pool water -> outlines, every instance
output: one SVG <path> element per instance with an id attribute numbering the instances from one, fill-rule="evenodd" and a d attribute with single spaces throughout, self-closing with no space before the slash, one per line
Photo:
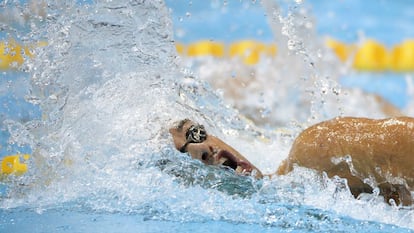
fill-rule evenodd
<path id="1" fill-rule="evenodd" d="M 352 197 L 343 180 L 336 178 L 330 179 L 311 170 L 300 168 L 288 175 L 259 181 L 249 177 L 238 177 L 231 171 L 205 166 L 174 149 L 167 129 L 175 122 L 184 118 L 194 119 L 206 126 L 207 130 L 235 147 L 265 173 L 272 173 L 287 155 L 294 137 L 307 125 L 341 114 L 363 115 L 373 117 L 384 115 L 368 93 L 352 87 L 363 86 L 362 82 L 340 81 L 346 75 L 358 75 L 344 69 L 321 45 L 320 36 L 329 30 L 315 21 L 307 22 L 313 8 L 323 5 L 322 1 L 279 2 L 263 1 L 263 6 L 254 1 L 243 2 L 211 1 L 207 6 L 195 1 L 185 1 L 182 9 L 170 1 L 120 1 L 48 2 L 48 15 L 44 19 L 36 17 L 27 25 L 9 21 L 2 37 L 14 36 L 27 43 L 46 40 L 48 45 L 34 49 L 36 56 L 23 65 L 23 71 L 3 71 L 0 85 L 1 95 L 1 155 L 30 151 L 29 170 L 24 176 L 9 176 L 0 182 L 0 232 L 228 232 L 236 230 L 243 232 L 410 232 L 414 230 L 414 213 L 412 209 L 387 205 L 376 194 L 366 195 L 357 200 Z M 194 60 L 177 56 L 174 40 L 187 42 L 212 36 L 228 41 L 248 36 L 271 41 L 272 35 L 280 46 L 289 41 L 290 46 L 281 46 L 278 55 L 247 69 L 237 61 L 202 58 Z M 216 86 L 221 81 L 253 78 L 255 85 L 240 87 L 243 97 L 240 103 L 231 103 Z M 241 24 L 231 24 L 232 34 L 216 31 L 212 24 L 230 16 L 241 8 L 245 10 L 233 18 Z M 411 105 L 410 93 L 406 91 L 394 102 L 403 110 Z M 407 91 L 409 75 L 395 77 Z M 262 116 L 250 121 L 245 115 L 252 116 L 255 108 L 261 110 Z M 195 30 L 198 18 L 204 19 L 205 29 Z M 20 2 L 3 2 L 3 11 Z M 400 7 L 385 1 L 387 7 Z M 246 22 L 250 23 L 248 27 L 239 26 Z M 330 4 L 334 13 L 339 10 Z M 248 19 L 249 14 L 260 16 Z M 390 80 L 392 75 L 383 78 Z"/>

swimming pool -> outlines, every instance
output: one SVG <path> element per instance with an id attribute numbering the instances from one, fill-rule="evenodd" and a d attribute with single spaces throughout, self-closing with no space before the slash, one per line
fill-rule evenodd
<path id="1" fill-rule="evenodd" d="M 282 79 L 275 75 L 278 85 L 278 93 L 269 92 L 255 93 L 265 98 L 259 104 L 265 107 L 273 106 L 282 113 L 277 126 L 258 127 L 223 100 L 222 95 L 201 77 L 209 70 L 236 67 L 239 75 L 242 68 L 230 61 L 218 64 L 208 58 L 189 65 L 185 59 L 176 56 L 173 31 L 183 26 L 179 22 L 190 21 L 197 17 L 196 7 L 202 11 L 209 8 L 194 1 L 184 2 L 192 9 L 173 12 L 172 18 L 166 4 L 158 1 L 134 1 L 120 0 L 77 3 L 62 5 L 50 2 L 48 19 L 29 26 L 30 30 L 21 32 L 10 30 L 29 42 L 44 40 L 48 42 L 48 46 L 36 48 L 36 57 L 25 65 L 26 72 L 4 71 L 1 85 L 4 101 L 2 115 L 2 137 L 11 139 L 1 148 L 3 154 L 30 151 L 29 170 L 24 176 L 12 177 L 0 184 L 0 232 L 209 232 L 213 231 L 272 232 L 284 231 L 303 232 L 348 232 L 352 231 L 377 232 L 409 232 L 413 230 L 414 212 L 409 209 L 399 209 L 385 204 L 374 194 L 355 201 L 340 179 L 329 179 L 306 169 L 299 169 L 290 175 L 269 180 L 257 181 L 247 177 L 237 177 L 230 171 L 206 167 L 173 149 L 167 130 L 170 125 L 183 118 L 197 119 L 213 133 L 238 149 L 265 172 L 272 172 L 286 155 L 294 137 L 305 125 L 347 111 L 345 107 L 357 107 L 358 114 L 379 115 L 377 107 L 368 108 L 361 97 L 339 89 L 336 63 L 314 48 L 319 44 L 316 38 L 303 33 L 294 18 L 283 21 L 287 37 L 298 42 L 304 36 L 308 36 L 306 46 L 293 48 L 280 60 L 260 62 L 255 68 L 256 77 L 267 77 L 272 73 L 290 77 Z M 241 7 L 252 14 L 264 16 L 261 6 L 256 2 L 229 3 L 226 9 L 221 1 L 211 1 L 213 14 L 205 17 L 206 30 L 192 30 L 181 35 L 191 34 L 194 38 L 209 37 L 208 19 L 219 20 Z M 234 25 L 232 37 L 225 36 L 224 40 L 231 40 L 247 36 L 262 36 L 262 40 L 271 40 L 272 33 L 260 21 L 264 17 L 247 20 L 241 12 L 236 22 L 249 21 L 254 34 L 250 34 L 246 28 L 238 30 Z M 293 6 L 281 5 L 294 11 L 302 9 L 302 1 L 296 1 Z M 277 103 L 263 101 L 279 96 Z M 273 28 L 281 26 L 274 20 Z M 314 1 L 308 3 L 318 5 L 322 2 Z M 409 100 L 405 99 L 404 106 L 409 106 Z M 317 35 L 323 34 L 323 29 L 319 29 Z M 251 99 L 256 98 L 252 91 Z"/>

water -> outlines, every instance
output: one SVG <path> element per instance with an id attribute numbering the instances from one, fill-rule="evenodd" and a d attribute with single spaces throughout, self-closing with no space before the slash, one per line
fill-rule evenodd
<path id="1" fill-rule="evenodd" d="M 1 87 L 13 100 L 22 104 L 29 112 L 6 107 L 1 116 L 3 137 L 10 137 L 4 152 L 31 150 L 30 171 L 22 177 L 11 177 L 1 183 L 0 196 L 0 232 L 182 232 L 233 231 L 235 226 L 241 231 L 252 232 L 296 231 L 300 232 L 323 231 L 409 232 L 413 230 L 414 212 L 409 209 L 399 209 L 385 204 L 374 194 L 355 201 L 341 179 L 329 179 L 308 169 L 300 169 L 286 176 L 260 181 L 236 176 L 230 171 L 205 166 L 174 150 L 168 129 L 174 122 L 183 118 L 190 118 L 204 124 L 209 131 L 235 147 L 265 173 L 271 173 L 286 156 L 295 135 L 308 124 L 357 108 L 359 114 L 380 115 L 381 111 L 375 105 L 370 109 L 359 107 L 362 94 L 352 97 L 337 84 L 335 62 L 318 47 L 319 41 L 312 39 L 303 46 L 287 48 L 283 60 L 264 60 L 252 71 L 259 81 L 272 73 L 279 90 L 287 90 L 270 98 L 272 90 L 263 89 L 262 93 L 251 92 L 252 105 L 261 96 L 260 107 L 284 113 L 265 116 L 275 121 L 253 123 L 239 112 L 250 113 L 242 107 L 236 109 L 231 106 L 200 71 L 204 66 L 216 71 L 227 66 L 243 69 L 237 61 L 217 64 L 208 59 L 190 65 L 175 54 L 172 17 L 162 1 L 133 1 L 122 0 L 73 3 L 49 1 L 47 18 L 34 20 L 21 31 L 6 30 L 9 34 L 31 43 L 40 40 L 48 41 L 48 46 L 36 48 L 36 57 L 23 66 L 25 73 L 15 72 L 4 73 L 12 82 L 2 82 Z M 312 28 L 300 29 L 304 22 L 294 17 L 307 12 L 294 10 L 303 8 L 297 2 L 292 12 L 281 12 L 282 19 L 271 17 L 280 15 L 270 6 L 266 7 L 274 33 L 280 28 L 289 29 L 279 41 L 301 40 L 306 36 L 311 38 Z M 289 75 L 291 79 L 281 79 L 284 73 Z M 293 72 L 289 67 L 298 67 Z M 277 66 L 286 67 L 278 71 Z M 11 24 L 18 28 L 24 26 Z"/>

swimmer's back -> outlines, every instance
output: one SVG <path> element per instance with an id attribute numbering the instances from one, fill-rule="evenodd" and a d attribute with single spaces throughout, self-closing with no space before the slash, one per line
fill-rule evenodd
<path id="1" fill-rule="evenodd" d="M 305 130 L 298 136 L 293 145 L 288 158 L 283 163 L 279 169 L 277 174 L 284 174 L 292 170 L 294 164 L 318 170 L 327 172 L 329 176 L 341 174 L 350 176 L 357 175 L 360 179 L 374 177 L 377 183 L 388 181 L 394 178 L 403 178 L 412 189 L 414 185 L 414 118 L 406 117 L 400 117 L 378 120 L 363 118 L 345 117 L 343 118 L 337 118 L 314 125 Z M 344 169 L 343 166 L 337 166 L 340 161 L 350 162 L 352 158 L 352 166 L 353 171 L 339 171 Z M 355 174 L 346 174 L 351 172 Z"/>

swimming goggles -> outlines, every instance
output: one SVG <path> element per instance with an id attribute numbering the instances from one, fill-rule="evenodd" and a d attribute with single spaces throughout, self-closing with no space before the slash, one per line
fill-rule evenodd
<path id="1" fill-rule="evenodd" d="M 186 141 L 184 145 L 178 150 L 183 153 L 187 152 L 186 151 L 186 148 L 189 143 L 200 143 L 204 142 L 207 138 L 207 134 L 205 129 L 203 125 L 197 124 L 195 125 L 193 125 L 187 130 L 186 135 Z"/>

